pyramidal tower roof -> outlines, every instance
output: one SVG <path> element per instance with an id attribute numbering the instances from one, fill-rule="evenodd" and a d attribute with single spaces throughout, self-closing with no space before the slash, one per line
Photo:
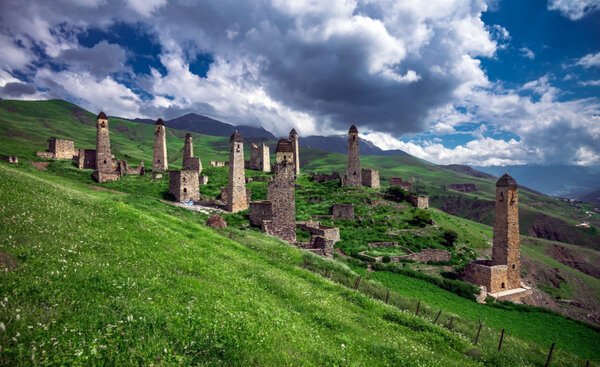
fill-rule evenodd
<path id="1" fill-rule="evenodd" d="M 165 125 L 163 120 L 160 118 L 156 121 L 155 125 L 163 125 L 163 126 Z"/>
<path id="2" fill-rule="evenodd" d="M 230 142 L 243 142 L 243 136 L 236 130 L 234 134 L 232 134 L 230 138 Z"/>
<path id="3" fill-rule="evenodd" d="M 504 174 L 504 175 L 500 177 L 496 184 L 496 187 L 502 187 L 507 186 L 512 187 L 516 187 L 518 186 L 516 180 L 513 178 L 507 173 Z"/>
<path id="4" fill-rule="evenodd" d="M 97 117 L 98 121 L 100 119 L 108 120 L 107 116 L 106 115 L 102 110 Z"/>
<path id="5" fill-rule="evenodd" d="M 289 153 L 287 152 L 293 153 L 294 151 L 293 145 L 291 141 L 288 139 L 280 139 L 277 145 L 276 149 L 276 153 Z"/>
<path id="6" fill-rule="evenodd" d="M 296 132 L 295 128 L 292 128 L 291 132 L 290 130 L 290 136 L 294 135 L 298 135 L 297 130 Z"/>
<path id="7" fill-rule="evenodd" d="M 354 133 L 358 134 L 358 130 L 354 124 L 350 127 L 349 132 L 350 133 Z"/>

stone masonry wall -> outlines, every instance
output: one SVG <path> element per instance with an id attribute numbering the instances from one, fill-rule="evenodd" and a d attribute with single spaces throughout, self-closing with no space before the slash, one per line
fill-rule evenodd
<path id="1" fill-rule="evenodd" d="M 304 230 L 314 235 L 322 236 L 329 240 L 333 241 L 335 243 L 340 241 L 339 228 L 326 226 L 322 225 L 320 222 L 312 221 L 308 221 L 304 222 L 297 222 L 296 225 L 297 228 Z"/>
<path id="2" fill-rule="evenodd" d="M 268 185 L 268 199 L 272 204 L 272 219 L 267 233 L 292 243 L 296 241 L 296 222 L 295 199 L 295 173 L 293 161 L 289 160 L 276 164 L 278 165 L 274 179 Z"/>
<path id="3" fill-rule="evenodd" d="M 298 175 L 300 174 L 300 167 L 299 148 L 298 133 L 294 130 L 296 129 L 292 129 L 289 134 L 289 139 L 292 143 L 293 149 L 293 155 L 294 153 L 293 159 L 295 174 Z"/>
<path id="4" fill-rule="evenodd" d="M 198 172 L 193 170 L 185 170 L 181 171 L 177 170 L 171 170 L 169 173 L 169 192 L 174 196 L 176 201 L 181 202 L 196 201 L 200 200 Z"/>
<path id="5" fill-rule="evenodd" d="M 424 249 L 418 253 L 413 253 L 407 256 L 407 258 L 414 261 L 423 263 L 432 262 L 451 261 L 453 255 L 449 252 L 444 250 L 434 249 Z"/>
<path id="6" fill-rule="evenodd" d="M 485 286 L 488 292 L 495 293 L 507 290 L 507 265 L 498 265 L 492 266 L 490 261 L 484 260 L 477 261 L 468 263 L 465 269 L 465 280 L 474 284 Z"/>
<path id="7" fill-rule="evenodd" d="M 263 228 L 263 221 L 267 220 L 269 221 L 273 219 L 273 215 L 272 204 L 270 201 L 259 201 L 255 202 L 250 202 L 249 213 L 250 224 L 255 227 Z"/>
<path id="8" fill-rule="evenodd" d="M 428 209 L 429 207 L 429 201 L 427 196 L 419 195 L 410 195 L 407 197 L 407 201 L 413 205 L 413 206 L 418 208 L 421 209 Z"/>
<path id="9" fill-rule="evenodd" d="M 227 193 L 227 210 L 231 212 L 236 212 L 244 210 L 248 208 L 248 199 L 246 194 L 244 164 L 243 138 L 237 131 L 232 136 L 230 140 L 229 178 Z"/>
<path id="10" fill-rule="evenodd" d="M 155 134 L 153 156 L 152 171 L 165 172 L 168 170 L 167 152 L 166 137 L 166 129 L 164 125 L 157 124 L 155 127 Z"/>
<path id="11" fill-rule="evenodd" d="M 378 170 L 368 169 L 362 169 L 362 185 L 368 187 L 378 189 L 380 188 L 380 181 L 379 172 Z"/>
<path id="12" fill-rule="evenodd" d="M 403 188 L 406 191 L 413 191 L 413 184 L 409 182 L 403 181 L 402 178 L 398 177 L 391 177 L 389 181 L 389 185 L 390 187 L 394 187 L 398 186 Z"/>
<path id="13" fill-rule="evenodd" d="M 352 128 L 348 135 L 348 146 L 347 169 L 346 174 L 343 180 L 343 186 L 351 186 L 360 187 L 362 183 L 360 162 L 359 145 L 359 141 L 358 132 L 352 132 Z"/>
<path id="14" fill-rule="evenodd" d="M 315 182 L 325 182 L 329 181 L 340 180 L 341 178 L 338 172 L 332 172 L 332 174 L 331 175 L 314 173 L 313 176 L 312 181 Z"/>
<path id="15" fill-rule="evenodd" d="M 332 212 L 333 218 L 334 220 L 339 219 L 354 219 L 354 206 L 351 204 L 333 204 L 332 207 Z"/>
<path id="16" fill-rule="evenodd" d="M 119 180 L 120 176 L 117 169 L 117 163 L 111 154 L 111 150 L 109 134 L 108 119 L 98 118 L 97 121 L 96 155 L 96 170 L 94 171 L 93 178 L 100 183 L 105 182 Z"/>
<path id="17" fill-rule="evenodd" d="M 50 138 L 48 142 L 49 142 L 49 150 L 53 155 L 53 159 L 71 159 L 75 156 L 75 152 L 74 143 L 72 140 L 59 139 L 55 138 Z"/>
<path id="18" fill-rule="evenodd" d="M 250 160 L 248 161 L 247 168 L 264 172 L 271 172 L 270 155 L 270 151 L 268 146 L 263 143 L 260 147 L 255 144 L 251 144 Z"/>
<path id="19" fill-rule="evenodd" d="M 78 149 L 77 160 L 77 165 L 79 169 L 96 169 L 96 151 L 92 149 Z"/>
<path id="20" fill-rule="evenodd" d="M 187 133 L 185 137 L 184 149 L 183 160 L 183 164 L 182 166 L 183 170 L 195 170 L 200 174 L 202 171 L 202 164 L 200 158 L 194 157 L 193 146 L 193 139 L 190 133 Z"/>
<path id="21" fill-rule="evenodd" d="M 499 186 L 497 188 L 493 245 L 492 250 L 492 261 L 494 265 L 508 265 L 507 284 L 507 289 L 520 288 L 520 249 L 518 205 L 518 194 L 516 184 L 515 187 Z"/>

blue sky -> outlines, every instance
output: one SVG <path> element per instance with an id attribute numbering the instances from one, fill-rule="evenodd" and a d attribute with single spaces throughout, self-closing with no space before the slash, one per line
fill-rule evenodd
<path id="1" fill-rule="evenodd" d="M 94 112 L 105 110 L 109 115 L 128 117 L 173 118 L 192 111 L 231 123 L 262 126 L 276 134 L 284 135 L 294 126 L 301 135 L 323 135 L 345 133 L 352 122 L 358 126 L 364 138 L 385 149 L 402 149 L 413 155 L 440 164 L 460 163 L 474 165 L 554 164 L 600 165 L 600 0 L 432 0 L 424 2 L 381 0 L 286 1 L 282 0 L 205 1 L 201 4 L 182 0 L 58 0 L 53 2 L 4 0 L 0 4 L 0 97 L 18 99 L 64 98 Z"/>

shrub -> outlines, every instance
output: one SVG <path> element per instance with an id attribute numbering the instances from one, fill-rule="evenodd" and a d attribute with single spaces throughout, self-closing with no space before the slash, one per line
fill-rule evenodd
<path id="1" fill-rule="evenodd" d="M 453 247 L 458 236 L 458 235 L 454 230 L 448 229 L 443 232 L 443 237 L 444 243 L 443 241 L 444 246 L 452 248 Z"/>
<path id="2" fill-rule="evenodd" d="M 383 263 L 390 263 L 391 261 L 391 257 L 388 255 L 384 255 L 382 259 Z"/>
<path id="3" fill-rule="evenodd" d="M 417 209 L 413 214 L 411 221 L 410 220 L 411 224 L 421 227 L 425 227 L 427 225 L 431 223 L 431 216 L 429 212 L 425 210 L 421 209 Z"/>
<path id="4" fill-rule="evenodd" d="M 391 200 L 398 201 L 396 202 L 401 202 L 406 200 L 408 196 L 408 192 L 403 189 L 403 188 L 396 186 L 392 187 L 387 188 L 387 194 Z"/>

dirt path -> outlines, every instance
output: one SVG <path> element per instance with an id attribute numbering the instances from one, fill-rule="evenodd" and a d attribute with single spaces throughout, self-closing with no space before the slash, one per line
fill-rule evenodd
<path id="1" fill-rule="evenodd" d="M 124 194 L 126 193 L 122 192 L 106 188 L 93 185 L 89 185 L 90 188 L 94 190 L 99 191 L 109 192 L 117 194 Z"/>
<path id="2" fill-rule="evenodd" d="M 336 251 L 336 253 L 342 257 L 346 258 L 350 258 L 350 256 L 349 256 L 343 252 L 343 250 L 339 248 L 337 248 Z"/>
<path id="3" fill-rule="evenodd" d="M 31 162 L 32 165 L 36 168 L 40 170 L 47 170 L 47 166 L 48 166 L 50 162 Z"/>

